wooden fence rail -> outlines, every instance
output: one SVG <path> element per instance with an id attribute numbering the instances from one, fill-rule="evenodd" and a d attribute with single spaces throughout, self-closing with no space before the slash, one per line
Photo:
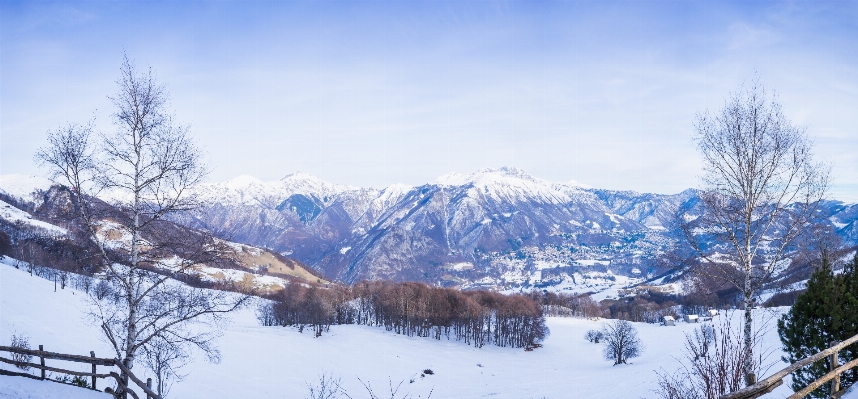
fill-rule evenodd
<path id="1" fill-rule="evenodd" d="M 720 399 L 754 399 L 770 392 L 775 388 L 783 383 L 783 378 L 799 369 L 810 365 L 827 357 L 831 359 L 832 370 L 828 373 L 810 384 L 802 390 L 790 396 L 789 399 L 802 399 L 816 389 L 828 382 L 832 382 L 831 398 L 835 399 L 840 397 L 846 392 L 839 389 L 840 374 L 858 365 L 858 358 L 838 367 L 838 360 L 837 356 L 840 350 L 858 342 L 858 334 L 840 343 L 832 343 L 831 347 L 816 354 L 803 359 L 746 388 L 721 396 Z"/>
<path id="2" fill-rule="evenodd" d="M 39 363 L 24 362 L 0 357 L 0 362 L 22 367 L 32 367 L 41 371 L 40 378 L 28 373 L 14 372 L 0 369 L 0 374 L 29 377 L 43 380 L 47 378 L 44 372 L 48 371 L 81 377 L 91 377 L 91 389 L 95 390 L 97 385 L 97 378 L 112 378 L 116 381 L 120 391 L 129 394 L 135 399 L 140 399 L 136 393 L 129 387 L 128 378 L 146 393 L 147 399 L 163 399 L 151 389 L 151 378 L 145 383 L 137 377 L 118 359 L 99 358 L 91 351 L 89 357 L 83 356 L 43 351 L 43 346 L 39 345 L 39 350 L 5 346 L 0 346 L 0 352 L 7 352 L 38 357 Z M 92 372 L 73 371 L 45 365 L 45 359 L 50 359 L 91 364 Z M 98 365 L 112 367 L 117 367 L 122 371 L 126 378 L 114 371 L 98 374 L 97 369 Z"/>

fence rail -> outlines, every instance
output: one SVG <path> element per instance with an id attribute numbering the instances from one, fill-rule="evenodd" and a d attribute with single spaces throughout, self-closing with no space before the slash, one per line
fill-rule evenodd
<path id="1" fill-rule="evenodd" d="M 840 390 L 840 374 L 858 365 L 858 358 L 838 367 L 838 352 L 844 348 L 858 342 L 858 334 L 840 343 L 832 343 L 831 347 L 816 354 L 803 359 L 746 388 L 721 396 L 720 399 L 754 399 L 770 392 L 775 388 L 783 383 L 783 378 L 792 373 L 827 357 L 831 359 L 831 371 L 810 384 L 802 390 L 790 396 L 789 399 L 802 399 L 816 389 L 828 382 L 832 383 L 831 398 L 836 399 L 843 395 L 845 391 Z"/>
<path id="2" fill-rule="evenodd" d="M 39 364 L 0 357 L 0 362 L 17 366 L 34 368 L 41 370 L 41 375 L 38 377 L 29 373 L 16 372 L 0 369 L 0 374 L 15 376 L 20 376 L 45 380 L 46 378 L 45 372 L 48 371 L 81 377 L 91 377 L 91 389 L 96 390 L 97 378 L 113 378 L 117 383 L 119 392 L 124 392 L 123 399 L 130 395 L 135 399 L 140 399 L 136 393 L 132 390 L 128 383 L 129 379 L 145 393 L 147 399 L 162 399 L 159 395 L 151 389 L 152 382 L 150 377 L 145 383 L 136 376 L 118 359 L 99 358 L 91 351 L 89 357 L 84 356 L 43 351 L 43 346 L 39 344 L 39 349 L 37 350 L 6 346 L 0 346 L 0 352 L 7 352 L 30 356 L 39 357 Z M 45 365 L 45 359 L 49 359 L 92 364 L 92 372 L 74 371 Z M 112 371 L 105 373 L 97 373 L 98 365 L 119 368 L 122 374 Z"/>

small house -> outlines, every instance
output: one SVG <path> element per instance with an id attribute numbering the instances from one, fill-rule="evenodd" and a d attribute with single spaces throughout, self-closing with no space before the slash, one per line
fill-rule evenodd
<path id="1" fill-rule="evenodd" d="M 671 316 L 664 316 L 663 319 L 662 324 L 665 326 L 675 326 L 675 319 Z"/>
<path id="2" fill-rule="evenodd" d="M 684 321 L 688 323 L 699 323 L 699 319 L 698 315 L 685 315 L 684 317 Z"/>
<path id="3" fill-rule="evenodd" d="M 717 309 L 711 309 L 707 311 L 710 317 L 718 316 L 719 312 Z"/>

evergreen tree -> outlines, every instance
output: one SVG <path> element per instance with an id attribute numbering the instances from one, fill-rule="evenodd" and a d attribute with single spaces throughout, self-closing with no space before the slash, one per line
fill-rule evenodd
<path id="1" fill-rule="evenodd" d="M 809 279 L 806 292 L 798 296 L 794 305 L 778 322 L 778 331 L 785 351 L 788 355 L 782 359 L 787 362 L 793 363 L 827 349 L 832 341 L 842 341 L 858 334 L 858 258 L 857 254 L 838 276 L 834 274 L 828 261 L 823 259 L 822 265 Z M 793 372 L 792 389 L 798 391 L 830 371 L 830 359 L 823 360 Z M 840 365 L 855 358 L 858 354 L 858 345 L 853 345 L 839 352 Z M 858 374 L 853 370 L 842 375 L 841 386 L 846 387 L 858 380 Z M 826 384 L 813 392 L 809 397 L 822 398 L 829 397 L 830 385 Z"/>
<path id="2" fill-rule="evenodd" d="M 844 309 L 843 313 L 845 317 L 844 328 L 844 336 L 847 338 L 858 334 L 858 251 L 853 258 L 844 268 L 841 278 L 843 282 L 845 295 L 844 300 Z M 845 358 L 846 361 L 858 358 L 858 344 L 854 344 L 840 351 L 841 363 Z M 841 380 L 847 380 L 851 384 L 858 382 L 858 368 L 854 368 L 849 372 L 845 373 Z"/>

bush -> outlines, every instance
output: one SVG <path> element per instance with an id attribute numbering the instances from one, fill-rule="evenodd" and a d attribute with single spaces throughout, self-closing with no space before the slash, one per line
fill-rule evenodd
<path id="1" fill-rule="evenodd" d="M 604 337 L 604 335 L 602 331 L 598 330 L 589 330 L 585 335 L 585 339 L 590 342 L 593 343 L 600 343 L 600 342 Z"/>
<path id="2" fill-rule="evenodd" d="M 70 384 L 85 388 L 89 388 L 89 384 L 88 380 L 84 377 L 79 376 L 75 376 L 71 379 Z"/>
<path id="3" fill-rule="evenodd" d="M 30 363 L 33 356 L 28 354 L 16 353 L 12 352 L 11 357 L 14 362 L 16 367 L 23 370 L 29 370 L 30 366 L 25 365 L 25 363 Z M 29 342 L 29 337 L 22 335 L 18 335 L 12 334 L 11 345 L 12 348 L 23 349 L 31 349 Z"/>

